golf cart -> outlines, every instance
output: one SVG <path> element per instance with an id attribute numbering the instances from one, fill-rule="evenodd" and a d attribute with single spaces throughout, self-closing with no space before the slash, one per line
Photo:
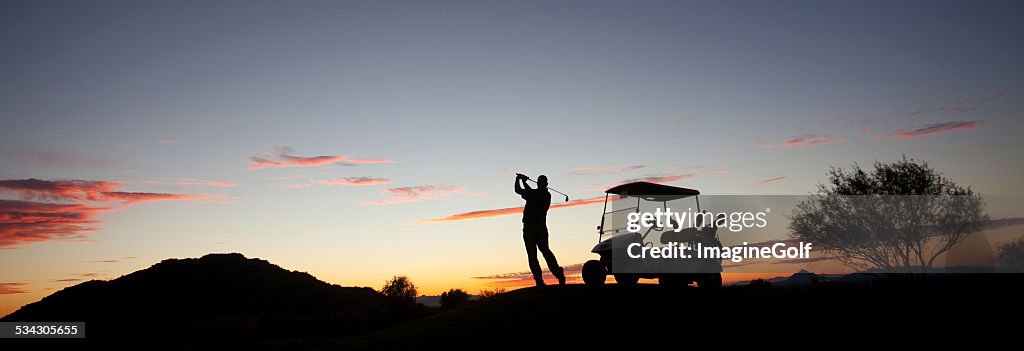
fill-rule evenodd
<path id="1" fill-rule="evenodd" d="M 716 289 L 722 286 L 722 264 L 719 258 L 698 258 L 693 250 L 699 242 L 704 248 L 713 245 L 721 247 L 713 221 L 703 221 L 704 216 L 696 215 L 683 223 L 670 219 L 660 227 L 656 226 L 638 228 L 634 226 L 630 232 L 630 215 L 636 213 L 633 217 L 634 221 L 641 213 L 670 212 L 701 213 L 697 190 L 645 182 L 635 182 L 616 186 L 607 190 L 601 223 L 598 227 L 598 244 L 592 249 L 601 259 L 587 261 L 582 268 L 582 276 L 586 285 L 599 286 L 605 283 L 607 275 L 612 275 L 619 286 L 635 286 L 639 279 L 658 279 L 659 285 L 669 287 L 686 286 L 694 282 L 701 288 Z M 660 248 L 683 245 L 687 247 L 688 257 L 670 258 L 632 258 L 627 253 L 643 248 Z M 692 212 L 695 203 L 696 212 Z"/>

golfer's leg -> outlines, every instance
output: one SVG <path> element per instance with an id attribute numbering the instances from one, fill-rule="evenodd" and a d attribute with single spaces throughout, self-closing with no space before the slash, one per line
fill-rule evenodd
<path id="1" fill-rule="evenodd" d="M 558 263 L 555 256 L 549 247 L 547 231 L 546 232 L 546 228 L 542 234 L 537 241 L 537 246 L 541 252 L 544 257 L 549 269 L 549 271 L 557 277 L 561 272 L 561 268 Z"/>
<path id="2" fill-rule="evenodd" d="M 524 228 L 524 240 L 527 253 L 529 266 L 535 281 L 539 284 L 543 281 L 542 274 L 537 255 L 537 244 L 528 230 Z"/>

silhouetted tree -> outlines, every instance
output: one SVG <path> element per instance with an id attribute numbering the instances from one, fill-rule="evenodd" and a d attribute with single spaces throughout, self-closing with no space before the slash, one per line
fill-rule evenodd
<path id="1" fill-rule="evenodd" d="M 440 296 L 440 304 L 442 308 L 447 309 L 451 309 L 464 304 L 470 300 L 470 295 L 461 289 L 451 289 L 446 292 L 442 292 Z"/>
<path id="2" fill-rule="evenodd" d="M 496 287 L 495 289 L 491 290 L 488 289 L 480 290 L 478 294 L 480 298 L 485 300 L 506 292 L 506 289 L 502 287 Z"/>
<path id="3" fill-rule="evenodd" d="M 1002 266 L 1007 272 L 1018 273 L 1024 273 L 1024 235 L 1014 240 L 996 245 L 995 262 Z"/>
<path id="4" fill-rule="evenodd" d="M 381 294 L 387 297 L 393 301 L 401 305 L 407 305 L 412 306 L 416 304 L 417 289 L 410 279 L 406 276 L 393 276 L 393 278 L 387 281 L 381 290 Z"/>
<path id="5" fill-rule="evenodd" d="M 905 158 L 891 163 L 876 162 L 870 174 L 855 164 L 849 171 L 837 167 L 830 170 L 828 184 L 819 184 L 819 193 L 796 204 L 791 217 L 789 238 L 810 242 L 845 265 L 857 269 L 875 268 L 888 272 L 913 273 L 926 271 L 932 267 L 936 258 L 962 240 L 966 235 L 983 227 L 988 220 L 983 199 L 968 187 L 961 187 L 932 168 L 927 163 Z"/>

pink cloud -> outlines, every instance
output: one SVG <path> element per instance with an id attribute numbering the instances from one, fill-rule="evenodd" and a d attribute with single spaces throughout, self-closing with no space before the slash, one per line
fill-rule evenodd
<path id="1" fill-rule="evenodd" d="M 208 195 L 172 194 L 140 192 L 129 192 L 117 191 L 123 183 L 110 181 L 66 180 L 43 180 L 32 178 L 28 179 L 0 180 L 0 191 L 13 192 L 28 200 L 68 200 L 97 202 L 118 201 L 128 204 L 146 201 L 167 200 L 200 200 L 212 198 Z"/>
<path id="2" fill-rule="evenodd" d="M 420 185 L 422 186 L 401 187 L 384 189 L 379 192 L 389 196 L 389 199 L 371 201 L 367 201 L 362 204 L 375 205 L 385 205 L 408 202 L 417 202 L 427 200 L 432 200 L 450 196 L 457 194 L 463 194 L 473 196 L 480 196 L 486 194 L 481 192 L 467 192 L 465 187 L 459 186 L 437 185 Z"/>
<path id="3" fill-rule="evenodd" d="M 777 148 L 781 149 L 798 148 L 808 148 L 820 145 L 833 144 L 841 143 L 845 141 L 843 138 L 836 138 L 818 135 L 816 134 L 803 134 L 805 135 L 796 136 L 781 142 L 765 142 L 758 145 L 763 148 L 773 149 Z"/>
<path id="4" fill-rule="evenodd" d="M 99 221 L 94 217 L 102 212 L 115 210 L 115 207 L 95 207 L 80 203 L 63 203 L 32 201 L 37 200 L 85 202 L 101 203 L 108 202 L 120 202 L 123 206 L 148 201 L 187 200 L 200 200 L 218 202 L 229 202 L 223 199 L 209 195 L 175 194 L 117 191 L 123 183 L 108 181 L 65 180 L 43 180 L 33 179 L 0 180 L 0 192 L 16 193 L 24 200 L 0 200 L 0 248 L 26 243 L 56 240 L 67 241 L 83 241 L 87 239 L 86 233 L 99 229 L 94 226 Z"/>
<path id="5" fill-rule="evenodd" d="M 182 185 L 201 185 L 217 187 L 235 187 L 237 184 L 230 182 L 204 180 L 193 178 L 182 178 L 178 179 L 176 183 Z"/>
<path id="6" fill-rule="evenodd" d="M 27 285 L 27 283 L 2 282 L 1 282 L 0 283 L 0 295 L 13 294 L 19 294 L 29 292 L 25 288 Z"/>
<path id="7" fill-rule="evenodd" d="M 159 144 L 170 145 L 175 144 L 179 144 L 179 142 L 174 140 L 166 139 L 160 139 L 155 142 L 155 143 Z"/>
<path id="8" fill-rule="evenodd" d="M 647 182 L 663 184 L 676 182 L 684 179 L 688 179 L 698 176 L 694 173 L 687 173 L 685 174 L 666 175 L 658 176 L 651 176 L 631 179 L 623 180 L 621 184 L 636 182 Z"/>
<path id="9" fill-rule="evenodd" d="M 993 102 L 1011 95 L 1007 92 L 1000 92 L 985 97 L 975 98 L 967 98 L 952 102 L 942 105 L 926 107 L 904 109 L 904 113 L 909 117 L 929 116 L 932 117 L 945 117 L 950 118 L 970 113 L 980 109 Z"/>
<path id="10" fill-rule="evenodd" d="M 682 180 L 691 179 L 700 175 L 692 172 L 690 173 L 655 175 L 651 175 L 623 180 L 611 183 L 605 182 L 592 182 L 587 185 L 588 190 L 603 190 L 620 185 L 635 182 L 647 182 L 661 184 L 666 184 L 675 183 Z M 724 169 L 715 169 L 703 171 L 700 173 L 707 174 L 715 174 L 728 172 L 728 170 L 723 168 Z M 690 169 L 695 167 L 686 167 Z"/>
<path id="11" fill-rule="evenodd" d="M 126 256 L 120 258 L 101 260 L 95 260 L 89 261 L 87 262 L 94 263 L 117 263 L 122 261 L 123 260 L 127 260 L 139 258 L 136 256 Z"/>
<path id="12" fill-rule="evenodd" d="M 294 167 L 305 167 L 318 166 L 340 162 L 346 159 L 348 156 L 320 156 L 306 157 L 286 155 L 280 155 L 273 159 L 254 156 L 250 158 L 250 162 L 249 169 L 275 168 Z"/>
<path id="13" fill-rule="evenodd" d="M 287 184 L 283 186 L 284 188 L 289 189 L 300 189 L 309 188 L 313 186 L 311 183 L 294 183 L 292 184 Z"/>
<path id="14" fill-rule="evenodd" d="M 102 211 L 113 210 L 108 207 L 93 207 L 80 204 L 60 204 L 30 201 L 14 200 L 0 200 L 0 247 L 4 247 L 28 243 L 57 240 L 81 241 L 86 239 L 86 233 L 98 229 L 93 226 L 98 222 L 93 218 Z"/>
<path id="15" fill-rule="evenodd" d="M 783 176 L 779 177 L 771 178 L 759 180 L 751 184 L 754 186 L 754 187 L 774 182 L 781 181 L 787 178 L 786 176 Z"/>
<path id="16" fill-rule="evenodd" d="M 522 214 L 523 206 L 516 207 L 493 209 L 474 211 L 454 214 L 448 216 L 430 219 L 417 222 L 419 224 L 446 222 L 467 220 L 494 217 L 508 215 Z M 549 209 L 557 209 L 591 205 L 604 203 L 605 197 L 604 195 L 596 197 L 574 200 L 560 204 L 552 204 Z"/>
<path id="17" fill-rule="evenodd" d="M 84 280 L 83 278 L 65 278 L 61 279 L 56 279 L 52 280 L 52 282 L 61 283 L 78 282 Z"/>
<path id="18" fill-rule="evenodd" d="M 94 279 L 103 276 L 107 274 L 96 272 L 89 272 L 91 273 L 86 273 L 72 274 L 73 277 L 57 279 L 52 280 L 52 282 L 75 282 Z"/>
<path id="19" fill-rule="evenodd" d="M 272 152 L 257 156 L 250 156 L 248 169 L 252 170 L 266 168 L 307 167 L 337 164 L 352 166 L 370 164 L 378 164 L 395 163 L 390 159 L 384 159 L 380 158 L 376 159 L 351 158 L 346 155 L 300 156 L 295 156 L 291 148 L 284 146 L 279 146 L 274 148 Z"/>
<path id="20" fill-rule="evenodd" d="M 0 180 L 0 190 L 18 193 L 23 199 L 68 200 L 80 200 L 101 201 L 105 192 L 114 191 L 121 186 L 121 182 L 76 180 L 43 180 L 32 178 L 29 179 Z"/>
<path id="21" fill-rule="evenodd" d="M 393 182 L 389 179 L 385 178 L 361 177 L 347 177 L 343 178 L 324 180 L 319 183 L 329 185 L 360 186 L 365 186 L 387 184 Z"/>
<path id="22" fill-rule="evenodd" d="M 279 146 L 274 148 L 271 152 L 260 156 L 253 156 L 249 158 L 250 163 L 249 169 L 253 170 L 257 169 L 268 168 L 303 167 L 319 166 L 336 163 L 346 160 L 349 156 L 341 155 L 312 156 L 308 157 L 291 155 L 294 150 L 285 146 Z"/>
<path id="23" fill-rule="evenodd" d="M 909 139 L 927 136 L 939 135 L 952 132 L 964 131 L 978 128 L 984 125 L 984 121 L 956 121 L 954 122 L 947 122 L 931 124 L 918 127 L 899 129 L 890 134 L 880 135 L 874 135 L 870 137 L 877 140 L 886 140 L 903 138 L 904 139 Z"/>
<path id="24" fill-rule="evenodd" d="M 103 193 L 104 198 L 110 200 L 118 200 L 125 204 L 133 204 L 143 202 L 155 201 L 182 200 L 190 201 L 199 200 L 207 200 L 213 197 L 209 195 L 177 194 L 156 193 L 144 192 L 119 192 L 107 192 Z"/>

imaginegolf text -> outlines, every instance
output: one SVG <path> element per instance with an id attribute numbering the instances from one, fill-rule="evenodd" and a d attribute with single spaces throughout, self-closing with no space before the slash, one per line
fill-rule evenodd
<path id="1" fill-rule="evenodd" d="M 691 258 L 728 259 L 734 262 L 740 262 L 745 259 L 760 258 L 794 259 L 799 258 L 810 258 L 812 243 L 799 242 L 798 246 L 788 246 L 784 243 L 776 243 L 770 246 L 748 246 L 747 242 L 743 242 L 742 246 L 725 247 L 713 246 L 704 246 L 699 242 L 694 249 L 687 244 L 672 243 L 662 247 L 647 247 L 639 243 L 634 243 L 627 246 L 627 253 L 632 259 L 645 258 L 665 258 L 669 259 L 684 258 Z"/>

